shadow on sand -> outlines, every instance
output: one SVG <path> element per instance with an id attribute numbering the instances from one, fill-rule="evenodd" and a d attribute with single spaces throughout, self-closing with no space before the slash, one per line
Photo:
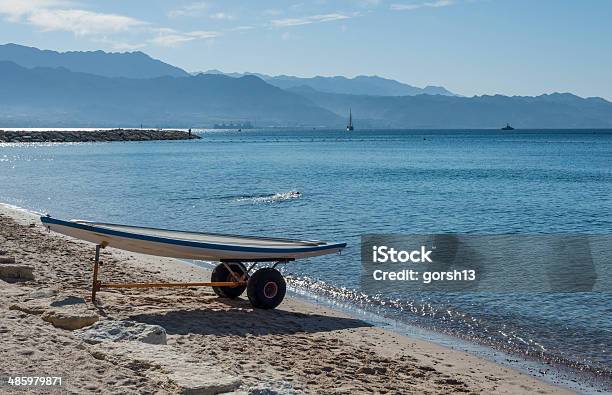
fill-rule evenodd
<path id="1" fill-rule="evenodd" d="M 290 312 L 281 309 L 269 310 L 237 310 L 197 309 L 195 310 L 180 310 L 161 313 L 131 315 L 128 319 L 149 324 L 159 325 L 166 329 L 168 334 L 238 335 L 243 337 L 247 334 L 258 335 L 307 333 L 326 332 L 351 328 L 368 327 L 372 325 L 357 319 Z M 249 307 L 248 302 L 228 301 L 227 304 L 237 307 Z"/>

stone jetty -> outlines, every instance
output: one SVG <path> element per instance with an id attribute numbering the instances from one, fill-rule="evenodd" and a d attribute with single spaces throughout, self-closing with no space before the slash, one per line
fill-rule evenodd
<path id="1" fill-rule="evenodd" d="M 120 141 L 139 141 L 162 140 L 178 140 L 201 139 L 195 134 L 180 130 L 164 129 L 127 129 L 119 128 L 117 129 L 81 130 L 76 129 L 54 130 L 4 130 L 0 129 L 0 143 L 39 142 L 97 142 Z"/>

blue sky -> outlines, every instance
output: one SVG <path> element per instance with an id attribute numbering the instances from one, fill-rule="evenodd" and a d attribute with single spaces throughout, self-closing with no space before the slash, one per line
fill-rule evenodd
<path id="1" fill-rule="evenodd" d="M 182 1 L 156 0 L 141 1 L 18 0 L 0 0 L 0 40 L 61 51 L 101 49 L 108 51 L 139 50 L 190 71 L 213 69 L 307 76 L 322 75 L 378 75 L 399 80 L 416 86 L 441 85 L 455 92 L 468 96 L 486 94 L 535 95 L 557 91 L 575 93 L 581 96 L 602 96 L 612 101 L 612 0 L 379 0 L 249 1 L 228 0 Z"/>

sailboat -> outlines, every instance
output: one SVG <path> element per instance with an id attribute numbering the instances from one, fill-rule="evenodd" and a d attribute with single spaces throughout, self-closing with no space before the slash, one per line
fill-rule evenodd
<path id="1" fill-rule="evenodd" d="M 353 110 L 349 109 L 349 122 L 346 128 L 347 131 L 353 131 L 354 129 L 352 122 L 352 111 Z"/>

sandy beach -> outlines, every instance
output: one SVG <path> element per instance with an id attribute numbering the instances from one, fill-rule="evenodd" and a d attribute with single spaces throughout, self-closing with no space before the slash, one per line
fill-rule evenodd
<path id="1" fill-rule="evenodd" d="M 47 232 L 33 214 L 0 204 L 0 255 L 16 258 L 14 263 L 33 267 L 34 280 L 0 282 L 0 335 L 2 340 L 0 376 L 62 376 L 62 387 L 0 388 L 2 393 L 213 393 L 225 392 L 246 393 L 484 393 L 512 394 L 527 393 L 551 394 L 572 392 L 475 356 L 390 332 L 331 309 L 288 297 L 275 311 L 253 310 L 245 297 L 232 301 L 217 298 L 209 288 L 118 290 L 99 292 L 96 307 L 89 302 L 94 245 Z M 101 279 L 114 282 L 206 281 L 211 271 L 171 259 L 152 257 L 107 249 L 102 252 Z M 127 321 L 164 327 L 168 344 L 152 344 L 136 340 L 104 341 L 93 345 L 78 334 L 88 327 L 74 331 L 57 327 L 60 318 L 71 314 L 100 323 Z"/>

